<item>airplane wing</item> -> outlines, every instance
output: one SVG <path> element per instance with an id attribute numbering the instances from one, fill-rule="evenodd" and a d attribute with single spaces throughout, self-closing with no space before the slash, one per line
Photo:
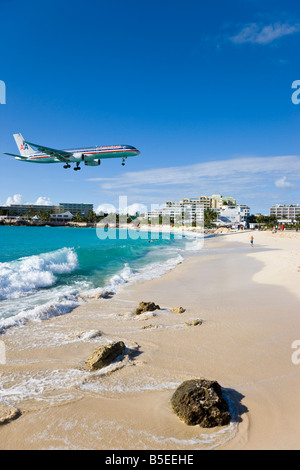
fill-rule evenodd
<path id="1" fill-rule="evenodd" d="M 36 148 L 39 152 L 45 153 L 51 156 L 55 157 L 61 161 L 66 162 L 68 162 L 72 154 L 69 152 L 62 150 L 58 150 L 51 148 L 39 145 L 26 141 L 25 141 L 27 144 L 31 146 Z"/>

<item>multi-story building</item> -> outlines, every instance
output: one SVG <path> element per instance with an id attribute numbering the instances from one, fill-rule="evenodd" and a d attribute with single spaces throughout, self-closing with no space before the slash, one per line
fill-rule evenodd
<path id="1" fill-rule="evenodd" d="M 182 207 L 182 208 L 186 207 L 190 207 L 195 210 L 197 207 L 201 207 L 205 209 L 220 209 L 224 205 L 236 205 L 236 200 L 231 197 L 222 196 L 221 194 L 216 194 L 209 197 L 203 195 L 198 198 L 185 198 L 178 202 L 168 201 L 165 203 L 166 207 Z"/>
<path id="2" fill-rule="evenodd" d="M 69 212 L 74 216 L 79 212 L 80 216 L 87 217 L 93 210 L 93 204 L 73 203 L 61 203 L 57 206 L 53 205 L 28 205 L 30 204 L 18 205 L 14 204 L 9 206 L 0 206 L 0 212 L 8 216 L 30 216 L 35 214 L 39 212 L 49 212 L 55 215 L 59 214 L 63 214 Z"/>
<path id="3" fill-rule="evenodd" d="M 223 207 L 224 206 L 234 206 L 236 205 L 236 201 L 233 197 L 229 197 L 223 196 L 219 194 L 215 194 L 210 197 L 211 201 L 211 208 L 214 209 L 219 209 Z"/>
<path id="4" fill-rule="evenodd" d="M 226 205 L 217 211 L 218 212 L 217 225 L 246 225 L 248 218 L 250 214 L 250 208 L 245 205 Z"/>
<path id="5" fill-rule="evenodd" d="M 58 206 L 50 205 L 21 205 L 13 204 L 9 206 L 1 206 L 0 209 L 1 211 L 9 216 L 29 216 L 36 213 L 40 212 L 44 212 L 59 213 L 59 208 Z"/>
<path id="6" fill-rule="evenodd" d="M 165 203 L 165 207 L 161 209 L 157 209 L 147 212 L 145 215 L 148 220 L 152 220 L 157 217 L 161 216 L 162 217 L 181 218 L 187 222 L 195 222 L 200 223 L 204 222 L 204 209 L 210 209 L 215 210 L 218 214 L 223 208 L 236 207 L 236 200 L 232 197 L 226 197 L 219 194 L 215 194 L 209 197 L 204 195 L 194 198 L 184 198 L 178 202 L 170 201 L 170 200 Z M 240 213 L 243 213 L 240 218 L 247 217 L 248 213 L 240 209 Z M 233 215 L 233 211 L 229 214 Z M 241 208 L 243 206 L 237 206 Z"/>
<path id="7" fill-rule="evenodd" d="M 166 207 L 159 209 L 154 209 L 150 211 L 145 213 L 145 218 L 149 221 L 153 221 L 156 219 L 161 219 L 162 224 L 166 224 L 171 222 L 178 223 L 193 224 L 191 223 L 202 224 L 204 221 L 204 208 L 202 207 L 193 208 L 189 206 L 185 206 L 183 207 L 178 204 L 174 205 L 170 207 Z"/>
<path id="8" fill-rule="evenodd" d="M 78 213 L 83 217 L 87 217 L 92 211 L 93 213 L 93 204 L 73 203 L 60 203 L 59 206 L 59 213 L 63 214 L 61 213 L 69 212 L 73 215 L 75 215 Z"/>
<path id="9" fill-rule="evenodd" d="M 279 222 L 280 221 L 291 222 L 295 220 L 297 216 L 300 216 L 300 205 L 296 204 L 297 205 L 290 205 L 276 204 L 278 205 L 273 205 L 270 209 L 270 216 L 275 216 Z"/>

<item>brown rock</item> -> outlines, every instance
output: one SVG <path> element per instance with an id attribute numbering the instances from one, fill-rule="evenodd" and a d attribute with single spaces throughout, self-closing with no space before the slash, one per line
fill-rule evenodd
<path id="1" fill-rule="evenodd" d="M 221 426 L 229 424 L 231 416 L 227 402 L 224 400 L 221 388 L 218 382 L 204 379 L 194 379 L 183 382 L 175 391 L 171 399 L 171 404 L 175 413 L 188 425 L 199 425 L 205 428 L 209 428 L 217 426 Z"/>
<path id="2" fill-rule="evenodd" d="M 12 406 L 4 404 L 5 403 L 0 403 L 0 425 L 3 424 L 5 424 L 9 422 L 14 419 L 18 418 L 21 414 L 20 410 Z"/>
<path id="3" fill-rule="evenodd" d="M 136 310 L 136 315 L 139 315 L 147 311 L 153 311 L 161 308 L 153 302 L 143 302 L 143 301 L 139 303 L 139 307 Z"/>
<path id="4" fill-rule="evenodd" d="M 183 313 L 184 311 L 185 313 L 185 309 L 182 307 L 174 307 L 173 309 L 172 307 L 172 312 L 179 314 Z"/>
<path id="5" fill-rule="evenodd" d="M 194 326 L 201 325 L 203 321 L 199 319 L 195 319 L 185 323 L 186 326 Z"/>
<path id="6" fill-rule="evenodd" d="M 125 344 L 121 341 L 117 341 L 119 342 L 114 342 L 106 345 L 98 347 L 86 360 L 85 362 L 88 368 L 93 371 L 100 369 L 107 366 L 117 357 L 123 353 L 125 349 Z"/>

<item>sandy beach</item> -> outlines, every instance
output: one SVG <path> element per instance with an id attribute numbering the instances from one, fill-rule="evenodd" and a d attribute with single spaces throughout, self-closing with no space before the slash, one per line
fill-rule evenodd
<path id="1" fill-rule="evenodd" d="M 5 395 L 5 402 L 21 411 L 18 418 L 0 426 L 0 449 L 74 449 L 135 450 L 150 449 L 183 450 L 218 449 L 225 450 L 300 449 L 300 366 L 292 362 L 292 343 L 300 338 L 299 290 L 300 268 L 300 234 L 295 232 L 276 232 L 240 231 L 205 239 L 204 248 L 159 278 L 128 286 L 111 298 L 91 299 L 70 313 L 39 322 L 30 322 L 22 327 L 9 329 L 1 336 L 6 348 L 6 364 L 0 364 L 1 392 L 10 391 Z M 177 386 L 185 380 L 202 377 L 217 380 L 222 387 L 232 413 L 231 425 L 204 430 L 198 426 L 187 426 L 171 410 L 170 399 Z M 123 340 L 126 346 L 125 355 L 104 369 L 96 372 L 86 371 L 85 361 L 95 348 L 113 340 Z M 134 312 L 140 301 L 153 301 L 160 306 L 161 310 L 136 316 Z M 186 312 L 179 314 L 173 313 L 171 309 L 182 305 Z M 250 247 L 250 235 L 254 235 L 254 247 Z M 193 320 L 200 320 L 197 325 L 191 324 Z"/>

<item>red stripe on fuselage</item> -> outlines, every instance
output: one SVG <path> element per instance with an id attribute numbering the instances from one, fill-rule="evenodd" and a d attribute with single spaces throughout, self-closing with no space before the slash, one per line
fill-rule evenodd
<path id="1" fill-rule="evenodd" d="M 138 151 L 135 149 L 115 149 L 111 150 L 98 151 L 90 152 L 81 152 L 85 155 L 97 154 L 104 153 L 109 153 L 113 152 L 114 153 L 118 152 L 133 151 Z"/>
<path id="2" fill-rule="evenodd" d="M 118 152 L 133 151 L 138 151 L 135 149 L 114 149 L 110 150 L 99 151 L 89 152 L 82 152 L 83 155 L 99 154 L 104 153 L 109 153 L 113 152 L 114 153 Z M 49 155 L 45 156 L 42 156 L 30 157 L 30 159 L 34 159 L 49 158 L 56 158 L 55 155 Z"/>

